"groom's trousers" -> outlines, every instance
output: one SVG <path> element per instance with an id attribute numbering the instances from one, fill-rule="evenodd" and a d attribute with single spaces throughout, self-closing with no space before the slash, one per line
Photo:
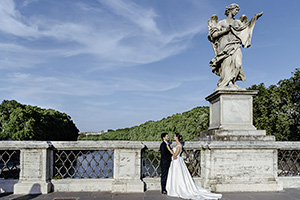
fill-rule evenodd
<path id="1" fill-rule="evenodd" d="M 169 168 L 170 166 L 170 162 L 166 161 L 162 163 L 161 164 L 161 187 L 162 191 L 166 191 L 166 184 L 168 173 Z"/>

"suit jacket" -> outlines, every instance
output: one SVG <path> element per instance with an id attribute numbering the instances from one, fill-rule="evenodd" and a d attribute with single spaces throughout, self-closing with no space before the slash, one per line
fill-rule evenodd
<path id="1" fill-rule="evenodd" d="M 161 158 L 161 160 L 160 165 L 163 166 L 168 165 L 170 164 L 172 155 L 168 149 L 167 150 L 166 143 L 163 141 L 160 146 Z"/>

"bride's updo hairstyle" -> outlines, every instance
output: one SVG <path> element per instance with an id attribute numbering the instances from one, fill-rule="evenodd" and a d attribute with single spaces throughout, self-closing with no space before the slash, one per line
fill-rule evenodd
<path id="1" fill-rule="evenodd" d="M 179 133 L 175 133 L 176 136 L 180 142 L 184 139 L 183 138 L 181 134 Z"/>

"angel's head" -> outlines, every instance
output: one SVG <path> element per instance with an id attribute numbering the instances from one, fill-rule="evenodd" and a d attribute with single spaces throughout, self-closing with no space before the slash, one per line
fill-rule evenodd
<path id="1" fill-rule="evenodd" d="M 240 9 L 239 5 L 235 3 L 228 5 L 225 10 L 225 15 L 228 16 L 230 12 L 234 12 L 232 14 L 232 16 L 235 16 Z"/>

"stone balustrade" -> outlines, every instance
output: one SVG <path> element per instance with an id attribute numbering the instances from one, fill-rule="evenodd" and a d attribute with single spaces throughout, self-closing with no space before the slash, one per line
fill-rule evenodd
<path id="1" fill-rule="evenodd" d="M 286 188 L 300 188 L 300 142 L 277 142 L 276 144 L 278 151 L 278 172 L 279 180 L 283 183 L 283 187 Z"/>
<path id="2" fill-rule="evenodd" d="M 49 142 L 45 141 L 0 141 L 0 192 L 12 192 L 20 194 L 48 193 L 52 191 L 106 191 L 126 193 L 131 192 L 144 192 L 144 190 L 160 190 L 159 154 L 158 150 L 161 142 L 115 141 L 76 141 L 72 142 L 60 141 Z M 247 180 L 263 181 L 270 176 L 274 177 L 278 182 L 282 183 L 283 188 L 300 188 L 300 142 L 249 141 L 196 141 L 184 143 L 184 157 L 195 181 L 201 186 L 218 191 L 218 184 L 235 181 L 239 184 L 244 181 L 247 186 Z M 19 171 L 19 177 L 11 178 L 1 175 L 8 170 Z M 232 165 L 232 160 L 240 159 L 239 163 L 245 162 L 245 165 L 231 167 L 231 171 L 226 170 L 226 166 Z M 9 160 L 12 154 L 16 157 L 20 155 L 19 165 L 12 164 Z M 208 181 L 212 173 L 219 173 L 215 175 L 217 183 Z M 218 154 L 214 157 L 220 161 L 214 164 L 214 160 L 210 160 L 210 153 Z M 263 160 L 273 163 L 270 167 L 264 165 Z M 227 179 L 233 174 L 240 174 L 231 180 Z M 264 190 L 268 190 L 268 184 L 264 184 Z M 222 185 L 221 189 L 225 191 L 226 187 Z M 145 166 L 146 161 L 151 165 Z M 154 153 L 149 156 L 149 152 Z"/>
<path id="3" fill-rule="evenodd" d="M 14 192 L 15 194 L 42 193 L 47 193 L 51 191 L 101 191 L 124 192 L 144 192 L 144 184 L 140 178 L 141 160 L 141 150 L 145 147 L 139 142 L 117 141 L 85 141 L 63 142 L 29 141 L 0 141 L 0 150 L 20 150 L 20 173 L 19 180 L 2 179 L 0 183 L 0 188 L 6 192 Z M 63 179 L 53 179 L 54 152 L 58 150 L 113 150 L 113 178 L 93 178 L 73 179 L 69 178 Z M 63 166 L 67 168 L 72 166 Z"/>

